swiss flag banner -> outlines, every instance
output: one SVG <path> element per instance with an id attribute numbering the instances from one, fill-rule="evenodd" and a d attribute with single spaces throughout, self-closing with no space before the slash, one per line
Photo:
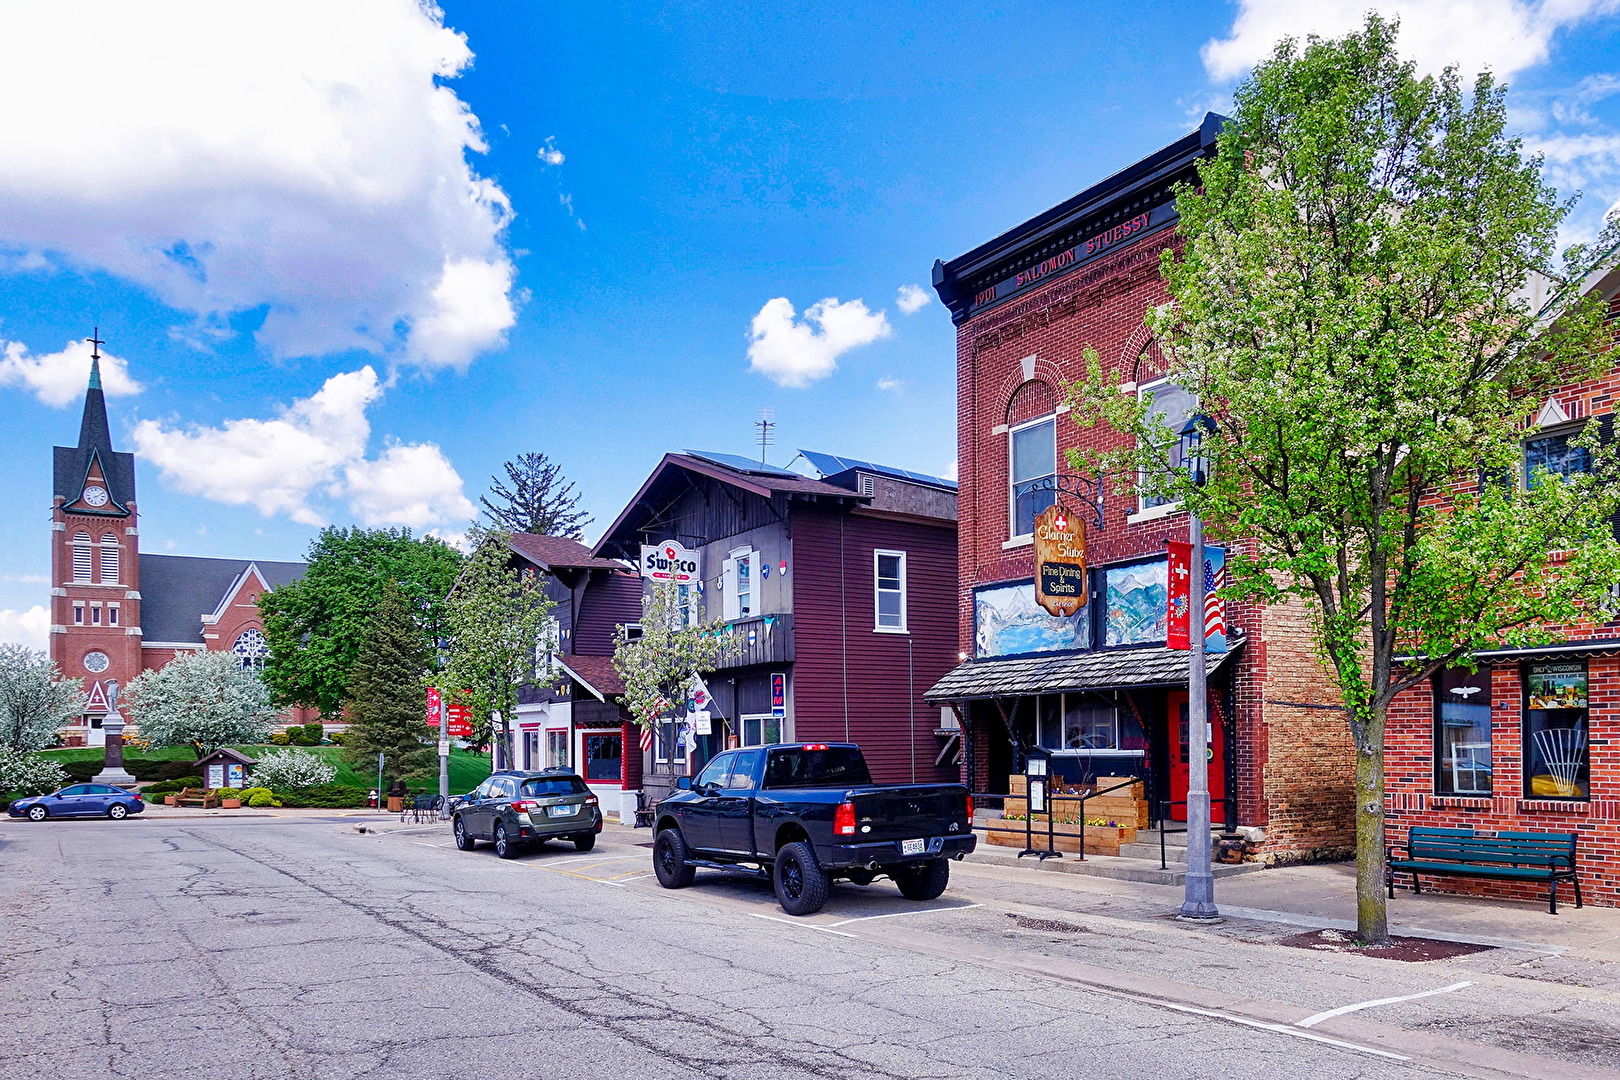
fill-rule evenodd
<path id="1" fill-rule="evenodd" d="M 1168 599 L 1167 644 L 1169 648 L 1186 650 L 1190 648 L 1190 586 L 1193 571 L 1191 545 L 1184 542 L 1168 541 L 1167 592 Z M 1223 654 L 1228 649 L 1225 604 L 1216 594 L 1227 585 L 1224 548 L 1206 544 L 1204 563 L 1201 569 L 1204 589 L 1204 626 L 1206 651 Z"/>
<path id="2" fill-rule="evenodd" d="M 1189 616 L 1191 569 L 1191 544 L 1169 540 L 1167 544 L 1168 552 L 1167 583 L 1168 607 L 1167 646 L 1173 649 L 1190 650 L 1189 627 Z"/>
<path id="3" fill-rule="evenodd" d="M 440 689 L 430 686 L 427 690 L 426 707 L 426 724 L 431 727 L 439 727 L 442 708 L 442 695 Z"/>

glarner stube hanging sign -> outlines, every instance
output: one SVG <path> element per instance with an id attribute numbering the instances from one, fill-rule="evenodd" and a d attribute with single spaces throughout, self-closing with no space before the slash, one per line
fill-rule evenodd
<path id="1" fill-rule="evenodd" d="M 1036 600 L 1051 615 L 1068 618 L 1084 607 L 1088 598 L 1085 532 L 1080 517 L 1069 513 L 1055 503 L 1037 517 L 1034 526 L 1035 578 Z"/>

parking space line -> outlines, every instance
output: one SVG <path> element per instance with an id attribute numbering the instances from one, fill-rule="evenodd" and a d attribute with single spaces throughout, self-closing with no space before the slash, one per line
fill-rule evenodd
<path id="1" fill-rule="evenodd" d="M 855 938 L 856 935 L 825 926 L 793 919 L 787 919 L 756 912 L 749 912 L 749 916 L 796 927 L 809 929 L 846 938 Z"/>
<path id="2" fill-rule="evenodd" d="M 957 911 L 981 907 L 979 903 L 967 904 L 928 909 L 907 910 L 845 919 L 828 925 L 833 927 L 842 926 L 852 923 L 903 916 L 927 914 L 940 912 Z"/>
<path id="3" fill-rule="evenodd" d="M 1309 1028 L 1332 1018 L 1352 1012 L 1374 1007 L 1405 1002 L 1456 991 L 1474 985 L 1473 981 L 1463 981 L 1444 987 L 1408 995 L 1372 1000 L 1343 1006 L 1315 1014 L 1302 1020 L 1295 1022 L 1296 1027 Z"/>
<path id="4" fill-rule="evenodd" d="M 645 859 L 650 858 L 650 853 L 640 853 L 631 855 L 613 857 L 591 856 L 577 856 L 559 860 L 548 860 L 548 865 L 563 865 L 594 860 L 596 865 L 600 865 L 614 861 L 623 861 L 629 859 Z"/>
<path id="5" fill-rule="evenodd" d="M 412 840 L 407 842 L 421 846 L 426 846 L 436 848 L 444 848 L 452 845 L 449 843 L 441 843 L 437 844 L 420 841 L 416 841 Z"/>

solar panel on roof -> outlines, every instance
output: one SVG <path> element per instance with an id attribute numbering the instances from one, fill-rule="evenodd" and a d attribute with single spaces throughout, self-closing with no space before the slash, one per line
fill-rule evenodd
<path id="1" fill-rule="evenodd" d="M 746 474 L 798 479 L 805 479 L 799 474 L 738 455 L 718 452 L 689 450 L 684 453 L 705 461 Z"/>
<path id="2" fill-rule="evenodd" d="M 850 470 L 860 470 L 932 486 L 955 490 L 957 486 L 956 482 L 917 472 L 827 453 L 803 450 L 799 452 L 824 478 Z"/>

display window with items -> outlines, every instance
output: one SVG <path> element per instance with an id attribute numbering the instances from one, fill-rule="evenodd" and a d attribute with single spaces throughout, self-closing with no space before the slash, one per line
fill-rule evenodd
<path id="1" fill-rule="evenodd" d="M 1473 673 L 1459 669 L 1446 669 L 1435 677 L 1435 726 L 1434 731 L 1435 793 L 1440 795 L 1489 796 L 1493 791 L 1491 669 L 1482 668 Z"/>
<path id="2" fill-rule="evenodd" d="M 1528 664 L 1524 673 L 1525 706 L 1523 720 L 1524 796 L 1528 798 L 1586 800 L 1589 796 L 1589 731 L 1588 670 L 1584 660 Z"/>

